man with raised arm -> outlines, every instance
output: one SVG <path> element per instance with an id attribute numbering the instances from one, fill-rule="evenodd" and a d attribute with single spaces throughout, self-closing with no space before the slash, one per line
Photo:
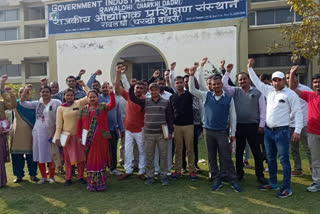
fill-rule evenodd
<path id="1" fill-rule="evenodd" d="M 222 89 L 223 85 L 221 79 L 222 78 L 220 74 L 215 75 L 211 78 L 213 91 L 201 91 L 196 89 L 194 83 L 194 75 L 196 71 L 196 67 L 192 67 L 189 72 L 190 76 L 189 87 L 191 93 L 203 101 L 203 125 L 206 141 L 208 153 L 208 161 L 209 163 L 211 176 L 213 180 L 212 190 L 216 191 L 220 189 L 222 185 L 222 179 L 227 178 L 231 183 L 233 189 L 237 192 L 241 192 L 242 188 L 238 182 L 233 162 L 232 161 L 230 151 L 230 146 L 229 142 L 233 142 L 235 140 L 236 122 L 236 115 L 233 98 L 225 93 Z M 220 171 L 217 162 L 217 152 L 219 153 L 220 163 Z M 229 140 L 229 129 L 228 121 L 230 122 L 231 132 Z"/>
<path id="2" fill-rule="evenodd" d="M 293 66 L 291 69 L 290 74 L 289 87 L 297 93 L 299 97 L 306 101 L 308 110 L 307 120 L 308 144 L 311 152 L 312 164 L 312 174 L 313 184 L 307 188 L 308 191 L 313 192 L 320 191 L 320 73 L 316 74 L 312 77 L 312 82 L 315 92 L 311 92 L 302 90 L 299 90 L 294 82 L 295 76 L 297 70 L 297 66 Z"/>
<path id="3" fill-rule="evenodd" d="M 277 195 L 280 198 L 285 198 L 292 195 L 292 191 L 290 186 L 291 180 L 291 168 L 289 158 L 290 134 L 289 126 L 290 122 L 290 115 L 295 116 L 295 129 L 291 139 L 294 141 L 299 141 L 301 129 L 303 128 L 303 118 L 300 106 L 299 97 L 291 90 L 285 87 L 286 82 L 285 80 L 285 76 L 282 72 L 277 71 L 272 74 L 272 82 L 273 86 L 267 85 L 262 82 L 255 73 L 252 67 L 254 63 L 254 59 L 248 59 L 248 70 L 250 78 L 256 87 L 267 99 L 266 118 L 266 125 L 264 131 L 264 141 L 266 149 L 270 179 L 268 184 L 260 187 L 261 190 L 265 190 L 278 189 L 277 178 L 277 152 L 283 169 L 283 177 L 282 186 Z"/>
<path id="4" fill-rule="evenodd" d="M 300 140 L 303 145 L 307 157 L 309 161 L 309 165 L 310 171 L 312 171 L 311 164 L 311 155 L 310 150 L 308 146 L 307 133 L 307 113 L 308 111 L 307 104 L 304 100 L 300 98 L 301 112 L 302 110 L 303 116 L 303 128 L 300 135 Z M 291 171 L 291 176 L 301 176 L 303 175 L 301 158 L 300 157 L 300 142 L 291 142 L 291 155 L 294 162 L 294 167 L 292 173 Z M 293 82 L 292 87 L 301 91 L 306 91 L 313 92 L 311 88 L 298 82 L 298 76 L 295 72 L 295 74 L 293 77 L 294 81 Z M 290 129 L 290 130 L 291 135 L 294 131 L 295 127 L 295 118 L 291 116 Z M 290 71 L 288 71 L 287 73 L 286 71 L 286 77 L 287 85 L 289 88 L 290 75 Z M 295 68 L 297 66 L 295 66 L 291 68 Z"/>
<path id="5" fill-rule="evenodd" d="M 116 68 L 116 74 L 115 85 L 116 93 L 121 95 L 127 101 L 126 108 L 126 115 L 124 120 L 125 134 L 125 162 L 124 167 L 126 172 L 118 178 L 121 180 L 131 176 L 133 171 L 131 167 L 132 159 L 132 151 L 133 141 L 135 140 L 138 146 L 139 154 L 139 163 L 138 165 L 139 169 L 138 173 L 140 179 L 145 180 L 146 178 L 144 174 L 145 170 L 145 153 L 143 137 L 144 117 L 144 113 L 139 105 L 133 102 L 129 98 L 129 92 L 125 90 L 121 87 L 120 81 L 121 71 L 123 65 L 119 64 Z M 143 94 L 144 84 L 140 82 L 136 82 L 134 89 L 135 96 L 142 99 L 146 97 Z"/>
<path id="6" fill-rule="evenodd" d="M 223 90 L 229 95 L 233 97 L 235 103 L 235 107 L 237 116 L 236 145 L 236 166 L 237 176 L 240 181 L 244 175 L 244 167 L 243 158 L 244 152 L 247 142 L 248 142 L 254 157 L 255 165 L 255 174 L 259 182 L 263 185 L 267 184 L 268 182 L 264 177 L 263 170 L 264 172 L 263 164 L 263 160 L 259 142 L 258 133 L 263 133 L 264 128 L 265 124 L 265 113 L 266 105 L 264 97 L 259 90 L 251 86 L 251 82 L 248 73 L 242 72 L 238 73 L 238 83 L 239 87 L 229 85 L 229 77 L 233 67 L 233 65 L 229 64 L 224 75 L 222 79 L 223 85 Z"/>

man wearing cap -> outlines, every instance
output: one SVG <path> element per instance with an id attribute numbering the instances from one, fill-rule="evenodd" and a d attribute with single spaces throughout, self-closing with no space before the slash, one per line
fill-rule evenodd
<path id="1" fill-rule="evenodd" d="M 267 98 L 266 119 L 266 126 L 264 132 L 264 141 L 266 148 L 270 181 L 269 179 L 269 184 L 261 186 L 260 189 L 265 190 L 278 189 L 277 178 L 277 152 L 283 169 L 283 177 L 282 186 L 277 195 L 280 198 L 285 198 L 293 194 L 290 187 L 291 177 L 291 168 L 289 158 L 290 134 L 289 126 L 290 124 L 290 115 L 295 117 L 295 129 L 292 135 L 292 141 L 298 142 L 300 138 L 300 134 L 303 127 L 303 116 L 300 107 L 299 97 L 291 90 L 285 87 L 286 81 L 283 72 L 277 71 L 272 74 L 272 86 L 262 83 L 255 73 L 252 67 L 254 63 L 254 59 L 248 59 L 248 70 L 250 78 L 260 92 Z"/>
<path id="2" fill-rule="evenodd" d="M 312 82 L 315 92 L 302 91 L 295 87 L 294 81 L 294 77 L 297 70 L 297 66 L 291 67 L 289 85 L 291 89 L 295 91 L 299 96 L 301 98 L 307 102 L 308 113 L 307 118 L 307 124 L 308 144 L 311 152 L 312 164 L 312 176 L 313 182 L 308 188 L 307 186 L 307 191 L 314 192 L 320 191 L 320 104 L 320 73 L 316 74 L 312 77 Z"/>
<path id="3" fill-rule="evenodd" d="M 134 92 L 134 86 L 130 87 L 129 94 L 130 100 L 136 104 L 140 105 L 145 114 L 144 121 L 144 138 L 146 154 L 146 172 L 147 178 L 144 184 L 152 184 L 154 181 L 154 160 L 155 148 L 157 147 L 159 152 L 160 158 L 160 176 L 162 185 L 168 185 L 168 180 L 167 176 L 168 172 L 168 143 L 167 139 L 171 139 L 171 137 L 173 130 L 173 120 L 171 106 L 169 101 L 165 99 L 160 96 L 160 86 L 156 83 L 151 83 L 149 87 L 151 98 L 141 99 L 136 96 Z M 167 125 L 168 129 L 168 136 L 164 136 L 162 128 L 163 125 Z"/>

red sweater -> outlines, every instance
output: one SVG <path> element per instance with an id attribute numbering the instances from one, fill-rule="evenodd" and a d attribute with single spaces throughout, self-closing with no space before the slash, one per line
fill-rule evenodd
<path id="1" fill-rule="evenodd" d="M 125 129 L 129 131 L 134 133 L 141 132 L 143 127 L 144 127 L 144 111 L 142 111 L 141 106 L 138 105 L 133 102 L 129 99 L 129 93 L 126 91 L 124 89 L 121 95 L 127 101 L 126 104 L 126 115 L 124 119 L 124 125 Z M 144 96 L 141 97 L 144 98 Z"/>
<path id="2" fill-rule="evenodd" d="M 302 91 L 301 94 L 301 98 L 306 101 L 308 106 L 307 123 L 307 132 L 317 135 L 320 135 L 320 95 L 316 92 Z"/>

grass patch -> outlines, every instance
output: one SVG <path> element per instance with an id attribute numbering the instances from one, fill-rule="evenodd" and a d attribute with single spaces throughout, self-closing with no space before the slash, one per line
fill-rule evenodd
<path id="1" fill-rule="evenodd" d="M 268 213 L 276 214 L 291 213 L 295 214 L 308 213 L 320 213 L 318 205 L 320 196 L 319 193 L 310 193 L 305 191 L 306 187 L 312 183 L 312 181 L 307 160 L 305 158 L 302 146 L 301 151 L 304 169 L 304 177 L 292 177 L 292 185 L 293 195 L 285 199 L 280 199 L 276 198 L 276 191 L 264 192 L 258 190 L 258 184 L 254 175 L 254 169 L 245 169 L 246 175 L 241 183 L 244 189 L 243 193 L 235 193 L 229 184 L 223 184 L 223 186 L 217 193 L 210 190 L 211 183 L 207 182 L 208 170 L 207 163 L 200 163 L 199 165 L 203 171 L 196 182 L 191 182 L 187 173 L 182 179 L 175 181 L 170 181 L 169 186 L 161 186 L 160 180 L 147 187 L 136 175 L 122 181 L 117 181 L 115 176 L 108 176 L 108 189 L 103 192 L 89 192 L 85 189 L 85 185 L 73 183 L 72 187 L 63 187 L 64 180 L 64 176 L 56 175 L 56 184 L 47 184 L 39 185 L 31 183 L 27 174 L 25 177 L 25 181 L 18 184 L 14 184 L 11 164 L 6 164 L 8 179 L 8 187 L 0 189 L 0 214 L 13 213 L 107 213 L 113 214 L 124 213 L 214 213 L 229 214 L 233 213 L 240 214 L 257 213 L 261 214 Z M 199 145 L 199 159 L 207 159 L 206 149 L 202 139 Z M 280 164 L 279 167 L 278 181 L 282 179 L 282 173 Z M 250 164 L 254 166 L 252 156 L 251 155 Z M 74 177 L 73 182 L 77 181 Z M 268 177 L 267 173 L 264 174 Z"/>

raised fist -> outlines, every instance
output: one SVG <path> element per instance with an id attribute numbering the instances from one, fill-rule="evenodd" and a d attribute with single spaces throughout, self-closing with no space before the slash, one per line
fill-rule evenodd
<path id="1" fill-rule="evenodd" d="M 101 75 L 102 73 L 103 72 L 99 69 L 94 73 L 97 75 Z"/>
<path id="2" fill-rule="evenodd" d="M 205 57 L 201 60 L 200 65 L 202 67 L 205 65 L 208 60 L 208 59 L 209 58 Z"/>
<path id="3" fill-rule="evenodd" d="M 81 69 L 78 75 L 79 76 L 83 76 L 81 75 L 85 74 L 86 70 L 85 69 Z"/>
<path id="4" fill-rule="evenodd" d="M 176 62 L 174 62 L 170 64 L 170 70 L 174 70 L 176 66 Z"/>
<path id="5" fill-rule="evenodd" d="M 157 70 L 153 73 L 153 77 L 156 78 L 158 78 L 160 74 L 160 72 L 161 71 Z"/>

